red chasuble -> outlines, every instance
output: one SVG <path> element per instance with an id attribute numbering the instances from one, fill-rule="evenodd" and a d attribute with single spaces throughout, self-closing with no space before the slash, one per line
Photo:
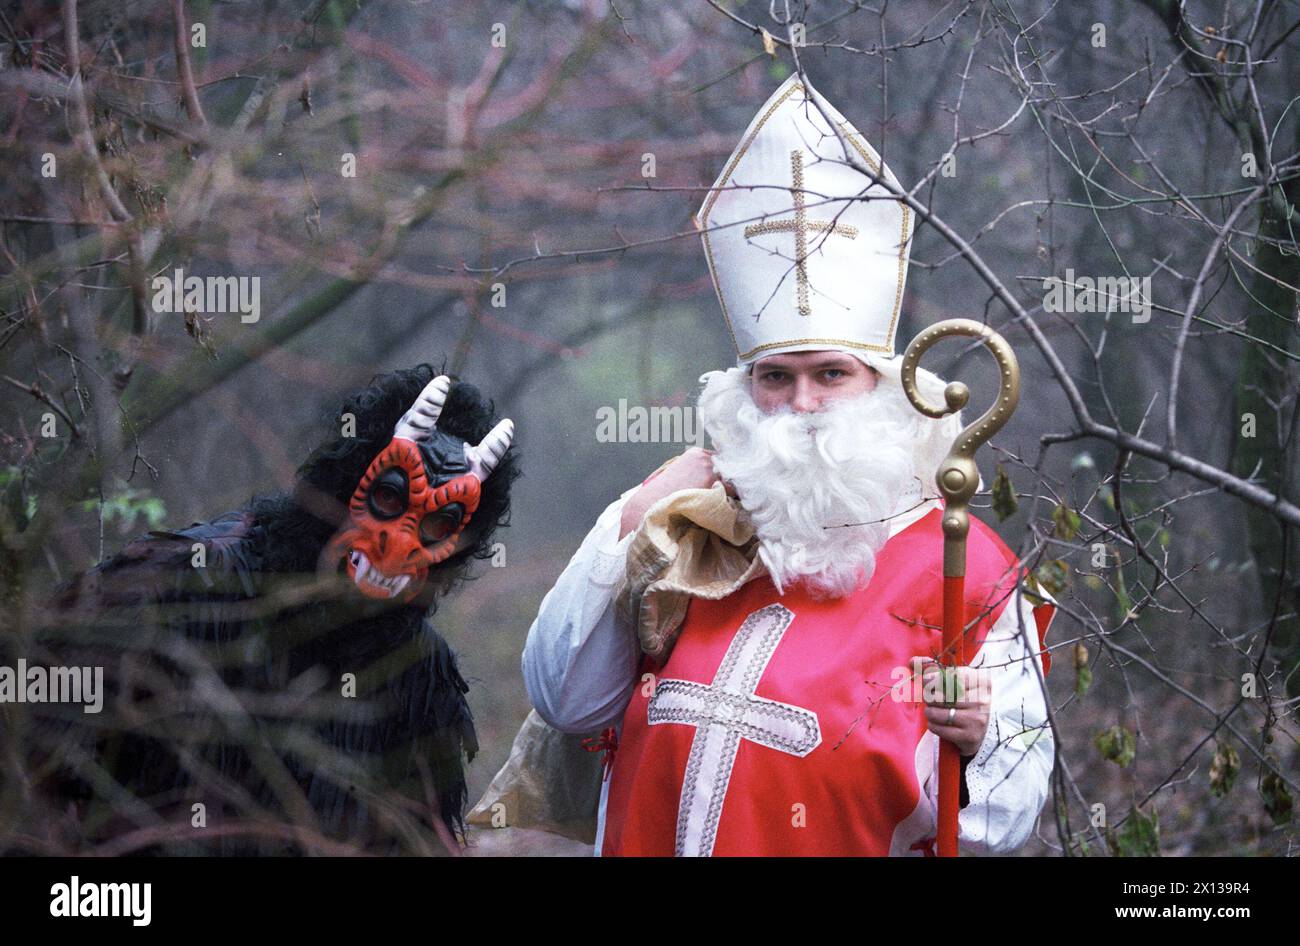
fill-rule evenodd
<path id="1" fill-rule="evenodd" d="M 904 849 L 923 850 L 935 831 L 931 814 L 918 817 L 922 772 L 930 771 L 917 746 L 927 731 L 921 703 L 892 698 L 914 655 L 940 656 L 942 613 L 942 510 L 935 509 L 891 538 L 877 556 L 877 568 L 867 587 L 841 599 L 817 601 L 797 587 L 780 596 L 768 576 L 755 579 L 721 601 L 692 599 L 677 643 L 663 668 L 643 667 L 654 679 L 637 687 L 626 711 L 609 785 L 602 855 L 887 855 L 900 844 L 894 832 L 905 819 L 914 838 L 904 838 Z M 989 629 L 1007 605 L 1015 585 L 1016 557 L 990 528 L 972 516 L 967 552 L 965 661 L 972 662 Z M 1052 610 L 1046 604 L 1035 611 L 1040 646 Z"/>

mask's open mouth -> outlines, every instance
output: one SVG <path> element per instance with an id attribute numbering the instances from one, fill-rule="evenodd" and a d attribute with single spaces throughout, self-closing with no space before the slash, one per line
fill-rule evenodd
<path id="1" fill-rule="evenodd" d="M 395 597 L 403 592 L 409 584 L 412 576 L 404 575 L 390 578 L 385 576 L 373 566 L 365 554 L 359 551 L 354 550 L 350 552 L 349 561 L 352 568 L 354 581 L 360 591 L 370 597 L 389 598 Z"/>

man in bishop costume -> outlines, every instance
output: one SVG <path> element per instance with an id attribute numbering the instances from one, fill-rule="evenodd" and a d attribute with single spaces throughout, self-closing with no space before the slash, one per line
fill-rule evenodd
<path id="1" fill-rule="evenodd" d="M 728 330 L 737 350 L 737 366 L 705 375 L 697 409 L 715 450 L 688 450 L 606 508 L 542 604 L 522 656 L 529 698 L 544 722 L 566 734 L 605 730 L 609 764 L 601 790 L 595 851 L 601 855 L 931 855 L 935 849 L 939 739 L 950 739 L 962 753 L 958 845 L 967 852 L 1003 855 L 1020 849 L 1033 830 L 1047 795 L 1054 753 L 1044 694 L 1049 659 L 1042 643 L 1054 605 L 1021 589 L 1018 558 L 991 529 L 973 517 L 967 545 L 965 658 L 961 690 L 936 688 L 932 661 L 941 659 L 943 535 L 935 473 L 961 426 L 959 415 L 931 421 L 906 401 L 895 344 L 910 249 L 911 215 L 880 181 L 898 184 L 873 147 L 798 74 L 780 86 L 751 123 L 695 218 Z M 917 384 L 929 401 L 942 403 L 943 381 L 922 369 Z"/>

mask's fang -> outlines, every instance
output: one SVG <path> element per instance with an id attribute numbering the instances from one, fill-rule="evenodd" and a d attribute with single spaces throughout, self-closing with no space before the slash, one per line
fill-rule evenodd
<path id="1" fill-rule="evenodd" d="M 372 564 L 364 553 L 355 550 L 350 553 L 349 558 L 354 568 L 354 582 L 359 587 L 366 587 L 384 592 L 389 597 L 396 597 L 406 589 L 411 579 L 411 575 L 402 575 L 390 578 L 385 576 Z"/>

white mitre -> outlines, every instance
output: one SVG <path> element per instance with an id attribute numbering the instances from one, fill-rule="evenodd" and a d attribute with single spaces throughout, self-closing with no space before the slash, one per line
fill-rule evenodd
<path id="1" fill-rule="evenodd" d="M 909 209 L 848 162 L 844 145 L 808 95 L 814 95 L 859 160 L 897 188 L 897 180 L 858 131 L 796 73 L 780 86 L 751 122 L 696 217 L 714 283 L 741 365 L 769 354 L 831 347 L 892 355 L 907 271 L 911 232 Z"/>
<path id="2" fill-rule="evenodd" d="M 881 373 L 881 383 L 901 386 L 901 355 L 894 352 L 908 265 L 912 232 L 911 210 L 882 185 L 852 165 L 850 156 L 901 190 L 896 178 L 864 136 L 804 79 L 794 73 L 773 94 L 751 122 L 695 217 L 718 298 L 741 366 L 778 353 L 830 349 L 850 353 Z M 962 427 L 959 413 L 937 421 L 926 420 L 916 449 L 927 496 L 936 494 L 932 476 Z M 945 383 L 932 373 L 918 368 L 917 387 L 929 403 L 942 404 Z"/>

